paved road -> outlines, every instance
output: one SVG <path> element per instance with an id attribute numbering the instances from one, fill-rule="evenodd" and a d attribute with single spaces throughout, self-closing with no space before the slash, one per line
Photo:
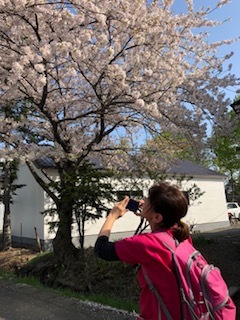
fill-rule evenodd
<path id="1" fill-rule="evenodd" d="M 16 284 L 12 281 L 0 279 L 0 320 L 131 320 L 136 318 L 134 316 L 124 312 L 89 302 L 83 302 L 73 298 L 68 298 L 60 296 L 58 293 L 42 288 L 36 288 L 23 284 Z"/>
<path id="2" fill-rule="evenodd" d="M 194 233 L 191 235 L 193 239 L 194 238 L 202 237 L 211 238 L 220 238 L 229 237 L 236 238 L 240 238 L 240 222 L 238 222 L 238 224 L 224 228 L 218 229 L 216 229 L 200 233 Z"/>

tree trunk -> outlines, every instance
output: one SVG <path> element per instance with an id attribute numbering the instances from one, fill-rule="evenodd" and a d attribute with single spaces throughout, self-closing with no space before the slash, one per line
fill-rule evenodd
<path id="1" fill-rule="evenodd" d="M 57 232 L 55 237 L 53 240 L 53 250 L 55 255 L 60 263 L 61 263 L 68 269 L 70 269 L 73 264 L 78 260 L 79 256 L 79 250 L 73 245 L 72 240 L 71 232 L 72 226 L 72 212 L 71 207 L 68 207 L 66 202 L 63 207 L 58 209 L 59 219 L 59 224 Z"/>
<path id="2" fill-rule="evenodd" d="M 53 247 L 54 253 L 58 260 L 68 269 L 79 259 L 79 250 L 73 245 L 72 240 L 72 231 L 73 209 L 75 201 L 74 197 L 75 187 L 75 173 L 74 166 L 71 166 L 71 163 L 68 163 L 64 166 L 59 168 L 59 172 L 61 184 L 61 188 L 59 200 L 57 208 L 59 219 L 58 229 L 55 237 L 53 241 Z"/>
<path id="3" fill-rule="evenodd" d="M 11 248 L 12 247 L 11 230 L 11 222 L 10 203 L 11 199 L 10 190 L 10 170 L 9 165 L 7 162 L 4 169 L 4 192 L 3 197 L 4 211 L 3 230 L 3 250 L 7 250 Z"/>
<path id="4" fill-rule="evenodd" d="M 64 162 L 57 162 L 56 165 L 60 179 L 59 184 L 58 192 L 55 193 L 44 180 L 40 177 L 37 171 L 31 162 L 27 162 L 29 169 L 33 175 L 34 178 L 53 201 L 55 203 L 58 215 L 58 229 L 55 237 L 53 240 L 53 250 L 58 262 L 65 266 L 68 270 L 79 258 L 79 250 L 73 245 L 72 240 L 72 222 L 73 210 L 75 202 L 76 201 L 74 197 L 75 193 L 76 173 L 75 164 L 69 161 Z"/>

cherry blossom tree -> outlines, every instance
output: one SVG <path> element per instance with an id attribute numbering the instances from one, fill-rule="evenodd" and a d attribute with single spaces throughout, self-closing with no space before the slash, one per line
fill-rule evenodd
<path id="1" fill-rule="evenodd" d="M 77 169 L 84 159 L 114 152 L 123 136 L 136 135 L 145 130 L 152 133 L 170 132 L 188 138 L 196 148 L 206 134 L 207 124 L 221 120 L 224 128 L 224 114 L 230 102 L 224 95 L 224 90 L 229 86 L 236 86 L 239 82 L 231 73 L 231 67 L 223 71 L 223 65 L 232 54 L 222 57 L 218 56 L 218 47 L 224 44 L 230 44 L 233 40 L 211 43 L 205 30 L 218 26 L 221 22 L 211 21 L 208 14 L 226 4 L 227 0 L 218 1 L 215 8 L 202 8 L 195 12 L 193 0 L 186 0 L 187 9 L 185 13 L 177 14 L 172 10 L 173 0 L 152 1 L 134 0 L 0 0 L 0 92 L 1 104 L 8 103 L 19 109 L 19 118 L 0 119 L 1 141 L 7 141 L 11 146 L 10 150 L 2 150 L 2 153 L 14 158 L 16 154 L 31 166 L 31 161 L 45 154 L 54 159 L 60 178 L 61 186 L 57 195 L 51 191 L 50 185 L 42 184 L 55 203 L 59 214 L 59 227 L 53 245 L 62 261 L 70 261 L 76 251 L 71 242 L 72 209 L 75 201 L 67 195 L 71 188 L 69 176 L 73 176 Z"/>

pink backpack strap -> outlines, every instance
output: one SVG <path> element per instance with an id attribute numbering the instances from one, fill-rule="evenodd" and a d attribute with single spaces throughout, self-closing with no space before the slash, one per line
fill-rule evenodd
<path id="1" fill-rule="evenodd" d="M 157 300 L 158 304 L 158 320 L 161 320 L 161 309 L 167 320 L 173 320 L 173 319 L 170 314 L 165 304 L 162 299 L 157 290 L 150 279 L 148 275 L 144 266 L 142 264 L 141 267 L 146 283 L 147 282 L 149 290 L 154 293 L 155 296 Z"/>
<path id="2" fill-rule="evenodd" d="M 165 231 L 162 231 L 154 233 L 157 237 L 157 238 L 161 239 L 161 240 L 164 244 L 171 252 L 175 252 L 176 247 L 179 245 L 179 241 L 173 237 L 168 233 Z"/>

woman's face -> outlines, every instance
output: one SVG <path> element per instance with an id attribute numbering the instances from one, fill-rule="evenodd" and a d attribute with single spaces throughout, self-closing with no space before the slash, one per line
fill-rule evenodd
<path id="1" fill-rule="evenodd" d="M 146 198 L 140 202 L 142 203 L 141 207 L 142 209 L 141 213 L 141 217 L 144 217 L 150 224 L 151 229 L 154 230 L 155 230 L 159 223 L 161 223 L 162 219 L 162 215 L 160 213 L 156 213 L 153 209 L 148 198 Z"/>
<path id="2" fill-rule="evenodd" d="M 148 198 L 145 198 L 142 202 L 141 209 L 142 207 L 141 216 L 147 219 L 148 221 L 149 219 L 154 212 L 151 206 L 150 202 Z"/>

